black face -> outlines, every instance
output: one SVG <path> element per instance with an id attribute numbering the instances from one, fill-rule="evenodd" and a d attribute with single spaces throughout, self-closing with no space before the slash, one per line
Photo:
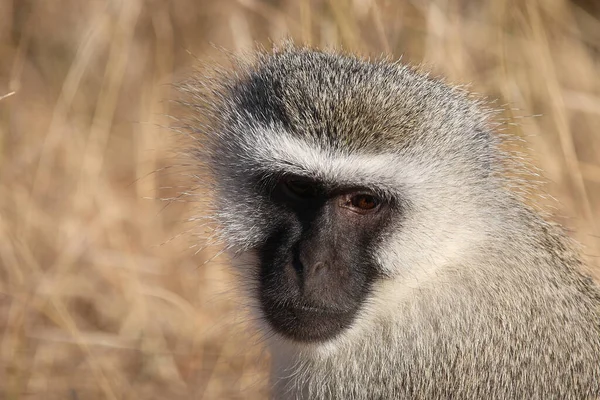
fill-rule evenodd
<path id="1" fill-rule="evenodd" d="M 259 250 L 260 260 L 260 276 L 259 297 L 264 314 L 273 329 L 284 336 L 297 341 L 308 342 L 323 341 L 332 338 L 351 325 L 378 275 L 378 268 L 372 255 L 377 244 L 381 240 L 394 208 L 391 202 L 383 200 L 371 191 L 360 188 L 329 188 L 318 182 L 298 177 L 287 177 L 280 180 L 269 194 L 274 204 L 273 211 L 281 222 Z"/>

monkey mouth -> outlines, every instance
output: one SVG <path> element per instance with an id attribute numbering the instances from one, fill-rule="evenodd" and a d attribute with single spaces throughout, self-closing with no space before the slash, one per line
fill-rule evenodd
<path id="1" fill-rule="evenodd" d="M 320 307 L 316 307 L 307 305 L 301 305 L 297 307 L 294 308 L 296 309 L 302 311 L 300 312 L 314 313 L 319 314 L 317 313 L 326 314 L 333 314 L 335 315 L 346 312 L 342 310 L 337 310 Z"/>
<path id="2" fill-rule="evenodd" d="M 311 343 L 326 341 L 332 339 L 348 328 L 352 323 L 355 317 L 356 310 L 343 309 L 305 304 L 285 304 L 271 302 L 263 298 L 262 305 L 263 311 L 266 318 L 273 330 L 284 337 L 298 342 Z"/>

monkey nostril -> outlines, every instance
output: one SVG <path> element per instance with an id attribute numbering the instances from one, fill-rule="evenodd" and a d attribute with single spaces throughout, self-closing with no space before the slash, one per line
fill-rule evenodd
<path id="1" fill-rule="evenodd" d="M 320 286 L 330 284 L 327 281 L 329 263 L 320 261 L 319 262 L 315 262 L 308 265 L 305 265 L 306 269 L 304 272 L 304 276 L 303 278 L 306 284 L 311 285 L 315 285 Z"/>
<path id="2" fill-rule="evenodd" d="M 295 254 L 293 258 L 292 264 L 293 268 L 296 273 L 298 277 L 302 279 L 304 274 L 304 266 L 298 254 Z"/>
<path id="3" fill-rule="evenodd" d="M 315 274 L 317 274 L 322 270 L 326 268 L 327 264 L 323 262 L 317 262 L 313 264 L 310 269 L 310 273 Z"/>

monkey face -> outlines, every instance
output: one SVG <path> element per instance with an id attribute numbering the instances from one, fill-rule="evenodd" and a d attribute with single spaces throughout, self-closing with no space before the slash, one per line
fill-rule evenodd
<path id="1" fill-rule="evenodd" d="M 394 205 L 366 188 L 348 187 L 329 187 L 317 181 L 296 176 L 288 176 L 279 180 L 270 191 L 269 196 L 279 217 L 265 242 L 259 248 L 259 276 L 258 297 L 263 314 L 273 329 L 284 337 L 303 342 L 323 341 L 334 337 L 352 324 L 379 274 L 374 255 L 375 247 L 394 211 Z"/>
<path id="2" fill-rule="evenodd" d="M 384 315 L 398 292 L 427 280 L 439 266 L 461 256 L 485 236 L 490 219 L 480 205 L 493 203 L 496 181 L 491 179 L 496 163 L 493 138 L 488 133 L 485 115 L 459 91 L 445 86 L 398 64 L 371 63 L 355 58 L 305 50 L 293 50 L 259 58 L 255 64 L 220 81 L 196 107 L 207 110 L 207 124 L 196 128 L 202 147 L 193 150 L 214 175 L 216 200 L 214 215 L 227 248 L 235 255 L 249 254 L 257 263 L 239 265 L 264 318 L 275 332 L 297 342 L 321 342 L 335 338 L 359 318 Z M 371 313 L 360 313 L 368 301 Z"/>

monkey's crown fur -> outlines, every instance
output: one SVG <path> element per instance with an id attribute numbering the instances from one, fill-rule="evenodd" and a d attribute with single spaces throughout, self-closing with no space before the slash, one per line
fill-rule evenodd
<path id="1" fill-rule="evenodd" d="M 260 52 L 247 59 L 237 59 L 233 70 L 215 70 L 212 77 L 197 75 L 181 87 L 192 95 L 190 104 L 201 111 L 202 117 L 209 119 L 193 126 L 194 132 L 207 135 L 202 139 L 211 142 L 229 142 L 232 146 L 247 142 L 244 137 L 266 134 L 264 128 L 268 127 L 270 132 L 282 132 L 330 150 L 349 154 L 356 153 L 366 154 L 411 152 L 417 156 L 425 149 L 433 161 L 463 157 L 465 161 L 484 172 L 494 165 L 495 149 L 489 149 L 496 139 L 489 135 L 491 122 L 487 119 L 489 112 L 479 102 L 468 99 L 467 93 L 458 88 L 445 85 L 405 65 L 384 60 L 368 62 L 355 56 L 297 47 L 288 43 L 270 53 Z M 210 161 L 218 162 L 224 154 L 219 154 Z"/>

